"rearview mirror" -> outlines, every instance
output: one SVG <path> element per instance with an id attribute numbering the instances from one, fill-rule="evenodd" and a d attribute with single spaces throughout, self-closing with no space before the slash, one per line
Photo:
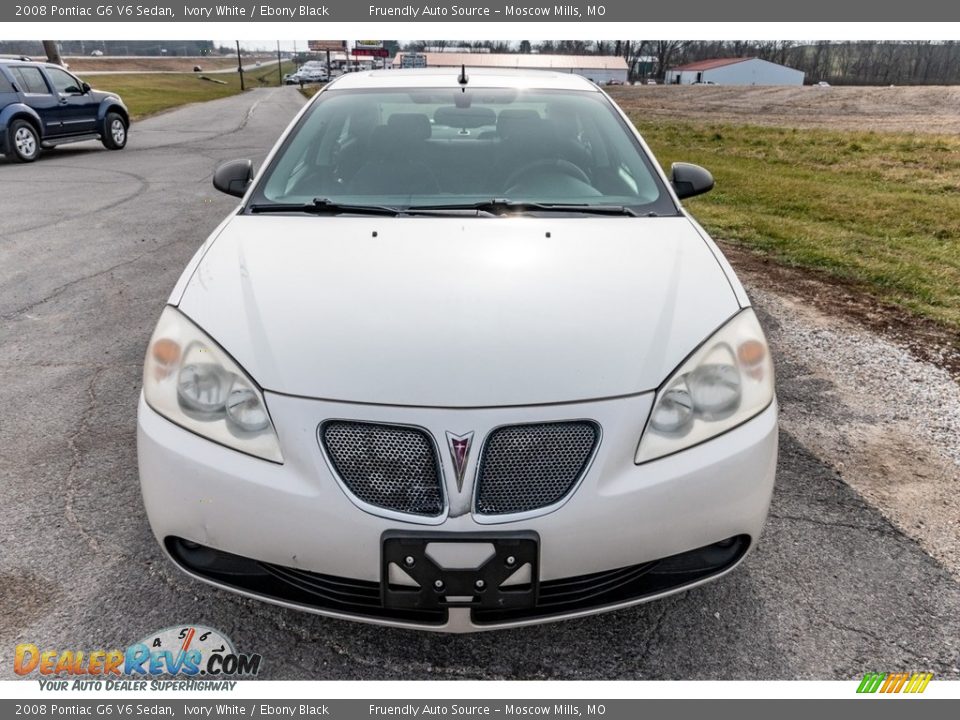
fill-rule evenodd
<path id="1" fill-rule="evenodd" d="M 714 186 L 714 179 L 711 173 L 703 167 L 688 163 L 673 163 L 671 167 L 671 181 L 679 200 L 699 195 L 710 191 Z"/>
<path id="2" fill-rule="evenodd" d="M 91 90 L 91 86 L 86 82 L 82 82 L 81 86 L 81 90 L 83 94 L 88 94 Z"/>
<path id="3" fill-rule="evenodd" d="M 243 197 L 254 175 L 252 161 L 248 159 L 239 159 L 222 164 L 216 170 L 213 177 L 213 184 L 216 189 L 227 194 L 239 197 Z"/>

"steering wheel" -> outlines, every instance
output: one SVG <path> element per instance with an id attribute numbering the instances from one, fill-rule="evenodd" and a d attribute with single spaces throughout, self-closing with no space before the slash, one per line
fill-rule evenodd
<path id="1" fill-rule="evenodd" d="M 537 174 L 544 174 L 544 171 L 563 174 L 574 178 L 588 185 L 592 184 L 590 179 L 580 167 L 569 161 L 562 159 L 541 159 L 526 164 L 512 173 L 504 184 L 504 188 L 511 188 L 529 176 Z"/>

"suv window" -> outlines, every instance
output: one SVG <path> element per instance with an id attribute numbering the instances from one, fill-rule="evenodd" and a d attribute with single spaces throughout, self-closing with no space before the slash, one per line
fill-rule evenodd
<path id="1" fill-rule="evenodd" d="M 62 94 L 81 94 L 82 92 L 80 85 L 80 81 L 65 71 L 53 68 L 47 68 L 47 74 L 57 91 Z"/>
<path id="2" fill-rule="evenodd" d="M 14 91 L 11 83 L 1 71 L 0 73 L 0 93 L 9 93 Z"/>
<path id="3" fill-rule="evenodd" d="M 51 94 L 42 75 L 39 69 L 32 67 L 15 67 L 10 70 L 21 91 L 25 93 L 40 94 Z"/>

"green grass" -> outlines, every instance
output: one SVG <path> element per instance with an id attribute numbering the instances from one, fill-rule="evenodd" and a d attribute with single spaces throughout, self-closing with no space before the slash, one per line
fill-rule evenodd
<path id="1" fill-rule="evenodd" d="M 202 102 L 230 96 L 241 92 L 238 73 L 216 73 L 210 74 L 202 73 L 186 73 L 91 75 L 87 80 L 94 88 L 119 93 L 135 120 L 189 103 Z M 279 79 L 276 64 L 267 67 L 248 70 L 245 76 L 246 88 L 279 86 Z M 294 63 L 283 63 L 281 70 L 283 74 L 294 71 Z M 203 81 L 201 77 L 206 77 L 226 83 Z"/>
<path id="2" fill-rule="evenodd" d="M 252 77 L 255 81 L 257 87 L 276 87 L 282 84 L 276 65 L 272 65 L 266 68 L 259 68 L 248 73 L 248 80 Z M 296 64 L 292 62 L 282 62 L 280 69 L 280 74 L 286 74 L 294 72 L 297 68 Z"/>
<path id="3" fill-rule="evenodd" d="M 718 183 L 711 193 L 687 201 L 690 210 L 716 238 L 733 240 L 752 250 L 784 263 L 852 282 L 875 297 L 955 329 L 960 329 L 960 138 L 949 136 L 793 129 L 735 125 L 634 121 L 666 169 L 674 161 L 694 162 L 710 169 Z"/>
<path id="4" fill-rule="evenodd" d="M 312 98 L 313 96 L 323 88 L 324 84 L 308 84 L 298 90 L 308 99 Z"/>

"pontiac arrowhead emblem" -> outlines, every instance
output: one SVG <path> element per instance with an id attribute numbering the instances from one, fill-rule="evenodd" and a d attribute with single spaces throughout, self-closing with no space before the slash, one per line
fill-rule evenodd
<path id="1" fill-rule="evenodd" d="M 447 430 L 446 435 L 447 442 L 454 468 L 458 492 L 462 491 L 464 474 L 474 434 L 470 432 L 463 435 L 455 435 Z"/>

